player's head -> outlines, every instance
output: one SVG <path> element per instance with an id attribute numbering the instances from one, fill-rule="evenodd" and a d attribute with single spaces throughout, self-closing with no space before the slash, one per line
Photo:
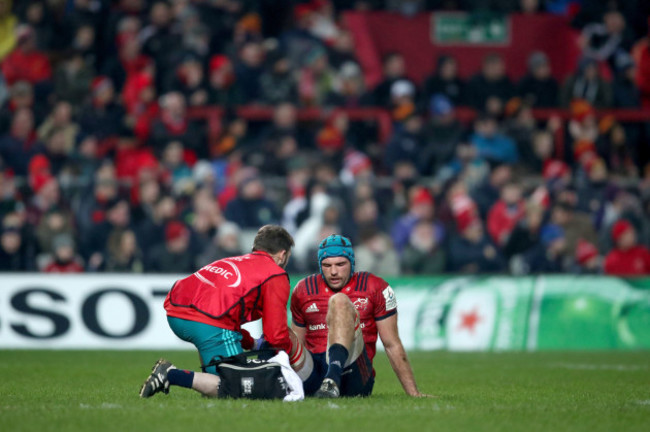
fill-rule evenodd
<path id="1" fill-rule="evenodd" d="M 260 228 L 254 240 L 252 250 L 265 252 L 271 255 L 279 266 L 285 268 L 291 254 L 291 250 L 294 245 L 294 241 L 292 237 L 283 227 L 276 225 L 265 225 Z"/>
<path id="2" fill-rule="evenodd" d="M 351 242 L 348 238 L 338 235 L 330 235 L 320 243 L 318 251 L 318 259 L 320 272 L 328 285 L 334 289 L 340 289 L 347 283 L 354 272 L 355 260 L 354 253 Z"/>

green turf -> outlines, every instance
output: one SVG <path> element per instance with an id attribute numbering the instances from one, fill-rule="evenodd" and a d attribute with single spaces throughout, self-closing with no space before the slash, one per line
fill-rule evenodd
<path id="1" fill-rule="evenodd" d="M 379 354 L 375 363 L 378 377 L 372 398 L 328 401 L 314 399 L 298 403 L 240 401 L 207 399 L 185 389 L 173 388 L 169 395 L 157 395 L 147 400 L 138 399 L 138 389 L 160 352 L 0 351 L 0 431 L 285 431 L 421 431 L 650 431 L 650 353 L 512 353 L 504 354 L 414 353 L 410 355 L 421 390 L 437 396 L 429 399 L 412 399 L 404 395 L 383 354 Z M 166 356 L 182 367 L 194 367 L 198 362 L 196 354 L 189 352 L 170 352 Z"/>

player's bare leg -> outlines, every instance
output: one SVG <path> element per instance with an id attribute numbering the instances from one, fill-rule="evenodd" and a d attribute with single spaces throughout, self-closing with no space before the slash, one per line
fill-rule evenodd
<path id="1" fill-rule="evenodd" d="M 329 345 L 340 344 L 349 350 L 354 339 L 356 314 L 356 310 L 349 297 L 342 293 L 338 293 L 330 297 L 328 304 L 328 312 L 326 318 L 328 329 L 328 339 Z"/>
<path id="2" fill-rule="evenodd" d="M 170 362 L 164 359 L 160 359 L 154 366 L 150 375 L 143 384 L 140 390 L 140 397 L 144 398 L 148 398 L 159 392 L 169 393 L 170 386 L 174 385 L 193 389 L 205 396 L 212 397 L 217 397 L 220 383 L 220 378 L 216 375 L 212 374 L 178 369 Z"/>
<path id="3" fill-rule="evenodd" d="M 328 370 L 323 381 L 320 388 L 316 393 L 316 397 L 327 398 L 334 398 L 339 397 L 341 391 L 339 391 L 342 373 L 348 359 L 351 348 L 354 340 L 357 321 L 357 312 L 349 298 L 345 294 L 337 293 L 330 298 L 328 304 L 327 322 L 328 328 Z"/>
<path id="4" fill-rule="evenodd" d="M 220 377 L 216 375 L 212 374 L 199 372 L 195 372 L 194 377 L 191 388 L 205 396 L 210 397 L 217 397 L 220 383 Z"/>

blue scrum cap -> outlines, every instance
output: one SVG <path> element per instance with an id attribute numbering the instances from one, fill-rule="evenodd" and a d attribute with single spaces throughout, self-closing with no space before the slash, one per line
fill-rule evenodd
<path id="1" fill-rule="evenodd" d="M 355 259 L 352 245 L 349 239 L 340 235 L 330 235 L 321 242 L 318 249 L 318 258 L 319 266 L 322 275 L 322 262 L 325 258 L 334 257 L 345 257 L 350 261 L 351 267 L 351 273 L 354 273 Z"/>

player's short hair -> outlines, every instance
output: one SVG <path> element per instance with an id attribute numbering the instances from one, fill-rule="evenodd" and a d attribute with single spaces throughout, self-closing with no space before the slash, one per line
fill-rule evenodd
<path id="1" fill-rule="evenodd" d="M 294 245 L 294 241 L 290 233 L 280 226 L 276 225 L 263 225 L 258 231 L 253 243 L 252 251 L 261 251 L 273 254 L 283 251 L 283 250 L 289 252 Z"/>

